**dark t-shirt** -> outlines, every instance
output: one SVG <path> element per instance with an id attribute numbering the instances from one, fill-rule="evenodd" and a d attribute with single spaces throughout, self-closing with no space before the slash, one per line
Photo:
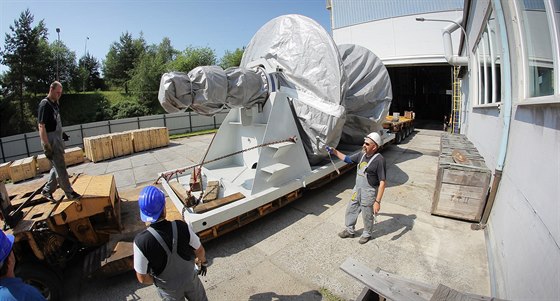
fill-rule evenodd
<path id="1" fill-rule="evenodd" d="M 386 180 L 386 163 L 384 157 L 380 154 L 376 156 L 376 157 L 366 169 L 366 173 L 369 186 L 376 187 L 380 185 L 380 181 Z M 359 152 L 349 156 L 350 160 L 355 163 L 360 164 L 358 163 L 365 162 L 366 165 L 370 161 L 371 157 L 363 156 L 364 154 L 363 152 Z M 361 162 L 359 162 L 361 158 Z"/>
<path id="2" fill-rule="evenodd" d="M 165 251 L 154 236 L 149 231 L 145 230 L 136 236 L 134 242 L 142 252 L 148 261 L 148 271 L 158 276 L 164 269 L 167 263 L 167 255 Z M 177 249 L 177 253 L 185 260 L 190 261 L 194 259 L 194 249 L 189 245 L 190 237 L 188 226 L 184 221 L 176 221 L 178 234 Z M 166 243 L 170 251 L 172 251 L 172 225 L 170 221 L 166 220 L 162 220 L 149 226 L 156 230 Z"/>
<path id="3" fill-rule="evenodd" d="M 51 102 L 46 98 L 40 101 L 38 109 L 38 122 L 44 124 L 47 132 L 51 132 L 56 130 L 57 123 L 56 118 L 59 113 L 59 109 L 58 104 Z"/>

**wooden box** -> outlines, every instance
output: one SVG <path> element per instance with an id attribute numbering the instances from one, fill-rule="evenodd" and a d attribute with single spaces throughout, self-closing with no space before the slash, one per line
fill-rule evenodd
<path id="1" fill-rule="evenodd" d="M 149 139 L 149 134 L 146 130 L 142 129 L 138 129 L 140 130 L 134 130 L 130 132 L 134 149 L 134 152 L 139 152 L 150 149 L 151 145 Z"/>
<path id="2" fill-rule="evenodd" d="M 82 163 L 84 162 L 84 153 L 81 147 L 73 147 L 73 148 L 65 149 L 64 159 L 67 166 L 69 166 Z"/>
<path id="3" fill-rule="evenodd" d="M 462 164 L 456 164 L 451 156 L 442 154 L 440 157 L 431 213 L 437 215 L 456 218 L 474 222 L 480 222 L 486 202 L 491 176 L 491 172 L 486 166 L 483 160 L 469 159 L 468 165 Z"/>
<path id="4" fill-rule="evenodd" d="M 1 163 L 0 166 L 0 182 L 1 182 L 10 178 L 9 167 L 12 163 L 10 160 L 9 162 Z"/>
<path id="5" fill-rule="evenodd" d="M 132 154 L 134 149 L 132 141 L 132 136 L 130 132 L 124 132 L 122 133 L 116 133 L 111 135 L 111 139 L 113 151 L 113 155 L 116 157 Z"/>
<path id="6" fill-rule="evenodd" d="M 97 136 L 84 138 L 84 146 L 86 157 L 93 162 L 96 162 L 109 159 L 114 157 L 112 148 L 111 137 L 108 135 L 101 135 Z"/>
<path id="7" fill-rule="evenodd" d="M 37 172 L 39 173 L 49 172 L 52 166 L 51 165 L 50 159 L 49 161 L 44 154 L 40 154 L 42 155 L 38 155 L 36 159 L 37 161 Z"/>
<path id="8" fill-rule="evenodd" d="M 36 161 L 35 157 L 29 157 L 17 160 L 12 163 L 9 168 L 10 172 L 10 177 L 14 183 L 17 182 L 35 177 L 37 172 Z"/>

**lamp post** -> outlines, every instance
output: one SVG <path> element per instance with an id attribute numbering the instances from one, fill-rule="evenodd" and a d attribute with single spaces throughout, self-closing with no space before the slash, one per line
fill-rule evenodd
<path id="1" fill-rule="evenodd" d="M 89 37 L 86 37 L 85 41 L 84 56 L 84 69 L 86 66 L 85 62 L 86 64 L 87 50 L 87 42 L 89 39 Z M 89 74 L 85 74 L 84 72 L 83 86 L 82 92 L 86 91 L 85 90 L 85 86 L 87 78 Z"/>
<path id="2" fill-rule="evenodd" d="M 60 28 L 56 28 L 57 36 L 58 36 L 57 51 L 56 60 L 57 64 L 56 71 L 56 80 L 59 81 L 59 60 L 60 36 Z"/>
<path id="3" fill-rule="evenodd" d="M 417 20 L 416 21 L 422 22 L 426 21 L 435 22 L 443 22 L 452 23 L 454 24 L 461 29 L 464 35 L 467 48 L 467 57 L 469 57 L 469 53 L 470 49 L 469 48 L 468 37 L 466 32 L 463 26 L 457 22 L 453 20 L 441 19 L 435 19 L 419 17 L 415 19 Z"/>

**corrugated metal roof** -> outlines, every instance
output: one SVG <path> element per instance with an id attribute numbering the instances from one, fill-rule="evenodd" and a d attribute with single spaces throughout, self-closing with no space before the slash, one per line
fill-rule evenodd
<path id="1" fill-rule="evenodd" d="M 464 0 L 330 0 L 332 6 L 331 10 L 333 17 L 333 28 L 339 28 L 366 22 L 402 16 L 452 10 L 462 10 L 463 6 Z"/>

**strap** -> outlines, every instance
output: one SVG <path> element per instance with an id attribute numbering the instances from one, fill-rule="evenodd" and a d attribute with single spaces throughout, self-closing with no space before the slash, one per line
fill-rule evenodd
<path id="1" fill-rule="evenodd" d="M 368 168 L 371 163 L 374 159 L 375 158 L 379 155 L 379 153 L 375 153 L 377 154 L 373 154 L 375 155 L 373 156 L 372 157 L 368 162 L 368 163 L 365 168 L 364 170 Z M 359 162 L 361 162 L 364 158 L 366 154 L 364 153 L 361 158 Z M 358 165 L 359 167 L 359 164 Z"/>
<path id="2" fill-rule="evenodd" d="M 171 253 L 167 245 L 163 239 L 156 230 L 151 227 L 147 227 L 149 228 L 147 229 L 156 239 L 163 248 L 168 256 L 170 256 Z"/>
<path id="3" fill-rule="evenodd" d="M 172 243 L 172 249 L 174 254 L 177 253 L 177 246 L 178 234 L 177 227 L 175 219 L 173 222 L 172 220 L 172 230 L 173 234 Z"/>

